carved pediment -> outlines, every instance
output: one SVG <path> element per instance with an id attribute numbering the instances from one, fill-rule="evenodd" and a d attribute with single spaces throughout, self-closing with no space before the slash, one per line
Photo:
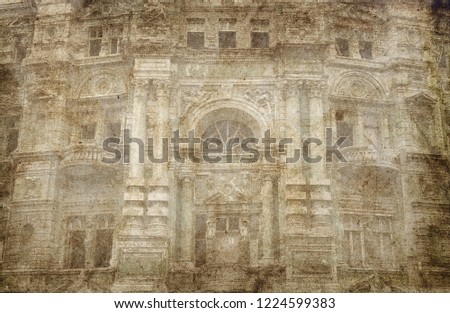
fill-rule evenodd
<path id="1" fill-rule="evenodd" d="M 375 25 L 381 25 L 387 20 L 381 13 L 380 15 L 380 10 L 375 8 L 371 5 L 355 4 L 350 4 L 345 4 L 337 5 L 335 10 L 332 10 L 335 12 L 329 12 L 334 15 L 333 20 L 333 24 L 339 27 L 354 27 L 355 23 L 366 28 L 371 28 Z"/>
<path id="2" fill-rule="evenodd" d="M 433 105 L 437 100 L 429 95 L 425 93 L 421 92 L 423 93 L 420 93 L 405 99 L 405 103 L 407 104 L 408 109 L 412 112 L 419 110 L 432 111 L 434 106 Z"/>
<path id="3" fill-rule="evenodd" d="M 83 14 L 82 18 L 87 19 L 93 18 L 97 18 L 103 16 L 117 16 L 121 15 L 126 14 L 128 13 L 128 9 L 127 6 L 122 3 L 114 5 L 115 4 L 110 4 L 101 2 L 99 3 L 94 3 L 88 6 L 84 12 L 83 10 Z"/>
<path id="4" fill-rule="evenodd" d="M 166 17 L 164 6 L 158 1 L 153 0 L 155 1 L 150 1 L 144 5 L 145 10 L 143 16 L 143 17 L 146 21 L 147 22 L 153 22 L 159 20 L 164 20 Z"/>
<path id="5" fill-rule="evenodd" d="M 56 97 L 56 93 L 52 92 L 51 91 L 46 89 L 38 88 L 37 90 L 32 93 L 28 96 L 28 100 L 41 100 L 50 99 Z"/>
<path id="6" fill-rule="evenodd" d="M 235 194 L 216 193 L 212 196 L 206 199 L 205 202 L 207 204 L 216 204 L 220 203 L 237 202 L 247 202 L 249 201 L 249 197 L 242 193 L 237 191 Z"/>
<path id="7" fill-rule="evenodd" d="M 126 93 L 127 90 L 125 82 L 116 75 L 110 72 L 100 72 L 86 78 L 76 91 L 75 98 L 81 98 L 79 99 L 87 98 L 109 96 L 117 95 L 121 94 Z"/>
<path id="8" fill-rule="evenodd" d="M 373 100 L 379 100 L 383 98 L 382 93 L 379 86 L 374 82 L 359 75 L 349 75 L 341 79 L 334 91 L 334 95 L 339 97 L 350 98 L 362 99 Z"/>

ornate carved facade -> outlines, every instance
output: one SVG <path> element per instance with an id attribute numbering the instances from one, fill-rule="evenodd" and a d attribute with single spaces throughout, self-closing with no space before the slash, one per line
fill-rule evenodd
<path id="1" fill-rule="evenodd" d="M 449 197 L 450 115 L 450 15 L 445 1 L 378 1 L 358 3 L 295 1 L 216 0 L 198 1 L 126 1 L 0 0 L 0 291 L 267 291 L 296 292 L 373 291 L 450 291 L 450 201 Z M 201 138 L 262 137 L 268 129 L 275 138 L 293 138 L 293 146 L 272 152 L 278 161 L 249 163 L 192 161 L 140 162 L 139 145 L 132 143 L 129 163 L 106 164 L 101 141 L 114 136 L 123 139 L 125 129 L 135 138 L 153 138 L 155 158 L 163 155 L 162 139 L 194 130 Z M 325 138 L 327 128 L 333 128 L 333 142 L 342 136 L 348 137 L 341 147 L 348 162 L 292 163 L 284 162 L 307 137 Z"/>

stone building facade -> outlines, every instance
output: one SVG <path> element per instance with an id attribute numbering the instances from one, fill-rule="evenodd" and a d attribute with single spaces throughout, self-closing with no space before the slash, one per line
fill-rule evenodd
<path id="1" fill-rule="evenodd" d="M 0 0 L 0 291 L 279 291 L 283 292 L 386 291 L 450 291 L 450 206 L 449 202 L 450 70 L 450 17 L 447 1 L 387 1 L 201 0 L 122 1 Z M 202 138 L 235 136 L 261 138 L 268 129 L 274 138 L 293 138 L 292 146 L 272 151 L 278 162 L 174 162 L 160 163 L 140 162 L 136 143 L 131 143 L 131 162 L 104 163 L 103 139 L 116 137 L 123 139 L 125 129 L 135 138 L 154 138 L 156 154 L 161 155 L 163 138 L 172 137 L 174 130 L 186 135 L 191 129 Z M 348 137 L 341 148 L 348 162 L 283 162 L 307 137 L 325 138 L 327 128 L 333 129 L 333 142 L 340 136 Z"/>

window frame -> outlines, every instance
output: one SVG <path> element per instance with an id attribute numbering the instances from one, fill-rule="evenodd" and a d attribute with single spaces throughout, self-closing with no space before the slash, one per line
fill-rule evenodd
<path id="1" fill-rule="evenodd" d="M 343 260 L 349 267 L 353 268 L 396 269 L 394 236 L 393 225 L 393 216 L 371 216 L 359 214 L 344 214 L 343 219 L 343 233 L 342 254 Z M 375 250 L 380 256 L 380 262 L 374 262 L 368 257 L 369 249 Z M 378 241 L 378 245 L 373 246 L 368 244 L 369 235 L 375 237 Z M 388 221 L 388 230 L 383 229 L 383 220 Z M 359 244 L 355 244 L 353 237 L 359 237 Z M 390 249 L 390 257 L 387 256 L 386 249 Z M 387 234 L 389 237 L 389 242 L 384 242 Z M 376 221 L 381 226 L 377 229 L 376 225 Z M 360 261 L 357 257 L 356 253 L 360 254 Z M 354 220 L 357 220 L 355 227 Z"/>

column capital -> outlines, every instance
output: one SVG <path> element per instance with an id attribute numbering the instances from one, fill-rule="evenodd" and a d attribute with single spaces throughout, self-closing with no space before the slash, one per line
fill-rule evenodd
<path id="1" fill-rule="evenodd" d="M 178 176 L 180 180 L 186 183 L 192 183 L 195 177 L 194 173 L 190 171 L 182 171 L 178 173 Z"/>
<path id="2" fill-rule="evenodd" d="M 283 81 L 282 85 L 283 95 L 287 98 L 296 96 L 298 92 L 299 86 L 301 85 L 301 81 L 300 81 L 297 79 L 287 79 Z"/>
<path id="3" fill-rule="evenodd" d="M 144 88 L 148 86 L 150 82 L 150 80 L 148 79 L 138 78 L 134 77 L 131 81 L 131 86 L 134 88 Z"/>
<path id="4" fill-rule="evenodd" d="M 171 89 L 173 84 L 172 80 L 168 79 L 155 79 L 154 81 L 153 79 L 153 84 L 156 90 L 156 96 L 159 97 L 168 97 L 170 94 Z"/>
<path id="5" fill-rule="evenodd" d="M 264 182 L 268 182 L 268 181 L 272 182 L 277 179 L 278 179 L 279 175 L 278 173 L 272 172 L 267 172 L 263 173 L 262 181 L 263 180 Z"/>
<path id="6" fill-rule="evenodd" d="M 314 98 L 321 98 L 325 89 L 327 85 L 325 81 L 323 80 L 303 80 L 302 85 L 308 93 L 309 97 Z"/>

